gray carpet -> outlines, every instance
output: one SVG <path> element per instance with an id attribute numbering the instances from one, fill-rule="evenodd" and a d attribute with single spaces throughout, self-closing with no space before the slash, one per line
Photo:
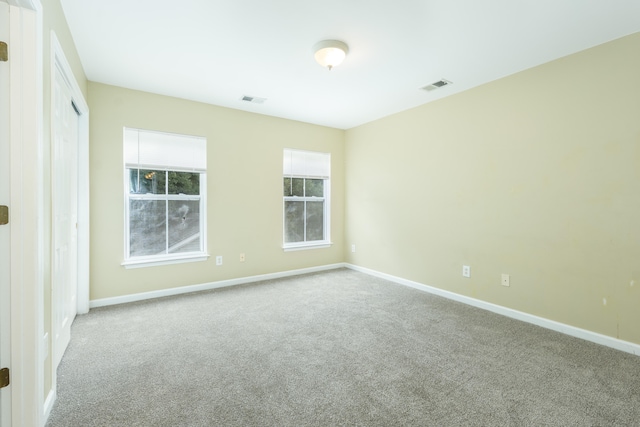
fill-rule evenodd
<path id="1" fill-rule="evenodd" d="M 72 340 L 58 370 L 58 397 L 47 426 L 501 426 L 640 426 L 640 358 L 345 269 L 333 271 L 98 309 L 77 318 L 72 328 Z"/>

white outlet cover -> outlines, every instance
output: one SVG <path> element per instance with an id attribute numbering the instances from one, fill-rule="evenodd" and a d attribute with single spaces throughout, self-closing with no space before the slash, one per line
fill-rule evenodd
<path id="1" fill-rule="evenodd" d="M 462 273 L 463 277 L 470 277 L 470 266 L 463 265 Z"/>

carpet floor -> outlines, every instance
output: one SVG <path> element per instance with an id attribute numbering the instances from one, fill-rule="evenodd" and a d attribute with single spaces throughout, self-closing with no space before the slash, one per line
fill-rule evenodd
<path id="1" fill-rule="evenodd" d="M 72 340 L 58 369 L 57 399 L 48 422 L 47 427 L 98 426 L 640 426 L 640 357 L 621 352 L 346 269 L 325 272 L 91 310 L 90 314 L 78 316 L 72 327 Z"/>

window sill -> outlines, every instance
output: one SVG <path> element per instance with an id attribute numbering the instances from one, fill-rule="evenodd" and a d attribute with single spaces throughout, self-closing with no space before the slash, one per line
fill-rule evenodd
<path id="1" fill-rule="evenodd" d="M 147 258 L 141 259 L 127 260 L 121 263 L 126 269 L 158 266 L 182 263 L 206 261 L 210 255 L 205 253 L 197 253 L 199 254 L 194 254 L 178 256 L 171 256 Z"/>
<path id="2" fill-rule="evenodd" d="M 283 246 L 283 249 L 285 252 L 303 250 L 316 249 L 327 248 L 331 247 L 334 243 L 327 241 L 322 241 L 320 242 L 309 242 L 294 244 L 288 244 Z"/>

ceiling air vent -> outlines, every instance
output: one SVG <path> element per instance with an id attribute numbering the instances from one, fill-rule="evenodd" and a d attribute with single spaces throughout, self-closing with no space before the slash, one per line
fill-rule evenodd
<path id="1" fill-rule="evenodd" d="M 264 98 L 249 96 L 244 95 L 243 97 L 242 95 L 241 101 L 253 103 L 258 104 L 263 104 L 266 100 L 266 98 Z"/>
<path id="2" fill-rule="evenodd" d="M 453 82 L 443 79 L 440 80 L 426 86 L 422 87 L 421 89 L 429 92 L 451 84 Z"/>

